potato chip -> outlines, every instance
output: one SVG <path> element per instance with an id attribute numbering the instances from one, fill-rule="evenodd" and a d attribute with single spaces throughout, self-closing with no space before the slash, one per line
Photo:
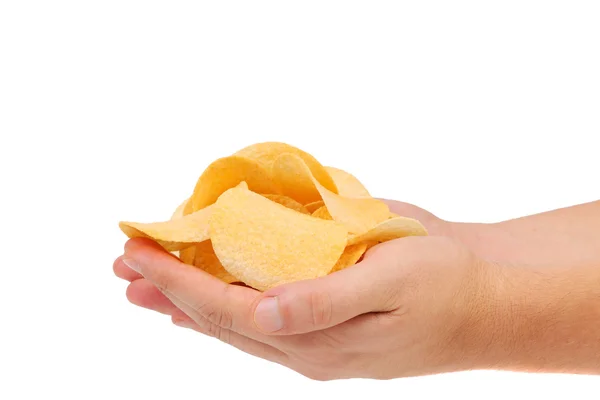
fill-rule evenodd
<path id="1" fill-rule="evenodd" d="M 220 158 L 208 165 L 196 182 L 191 196 L 178 205 L 168 221 L 145 223 L 121 221 L 118 226 L 129 238 L 140 237 L 150 238 L 175 255 L 184 263 L 194 266 L 229 284 L 244 285 L 262 291 L 285 283 L 316 278 L 345 269 L 359 262 L 367 250 L 378 243 L 407 236 L 427 235 L 426 229 L 416 220 L 400 216 L 390 211 L 386 203 L 372 197 L 363 184 L 352 174 L 336 167 L 325 167 L 311 155 L 288 144 L 276 142 L 265 142 L 249 146 L 230 156 Z"/>
<path id="2" fill-rule="evenodd" d="M 193 265 L 212 275 L 226 283 L 240 282 L 239 280 L 224 269 L 219 259 L 215 253 L 210 240 L 208 240 L 194 246 L 195 250 L 195 257 L 193 263 Z"/>
<path id="3" fill-rule="evenodd" d="M 313 202 L 304 205 L 308 212 L 312 214 L 313 213 L 319 208 L 325 205 L 325 203 L 321 200 Z"/>
<path id="4" fill-rule="evenodd" d="M 332 178 L 338 190 L 339 195 L 347 197 L 372 197 L 370 194 L 360 181 L 353 175 L 343 170 L 330 166 L 324 168 Z"/>
<path id="5" fill-rule="evenodd" d="M 328 210 L 326 206 L 322 206 L 314 212 L 312 214 L 313 217 L 319 218 L 327 220 L 333 220 L 333 219 Z"/>
<path id="6" fill-rule="evenodd" d="M 387 204 L 377 199 L 371 198 L 351 198 L 338 195 L 326 189 L 312 176 L 310 171 L 302 159 L 292 154 L 283 154 L 273 163 L 273 177 L 283 192 L 306 190 L 311 183 L 321 196 L 329 212 L 335 221 L 343 223 L 351 233 L 356 234 L 364 233 L 389 217 L 390 212 Z"/>
<path id="7" fill-rule="evenodd" d="M 182 217 L 184 214 L 185 208 L 188 206 L 189 202 L 189 198 L 188 198 L 178 206 L 174 212 L 172 213 L 171 220 L 174 219 Z M 180 251 L 172 251 L 171 253 L 180 258 L 181 258 L 181 256 Z M 184 255 L 184 258 L 188 259 L 189 262 L 190 258 L 186 255 Z M 191 258 L 192 263 L 193 262 L 193 258 Z M 189 250 L 188 253 L 186 254 L 189 254 Z"/>
<path id="8" fill-rule="evenodd" d="M 310 212 L 301 204 L 289 197 L 283 195 L 271 194 L 263 194 L 263 196 L 270 200 L 280 204 L 288 208 L 295 210 L 304 214 L 310 214 Z"/>
<path id="9" fill-rule="evenodd" d="M 191 211 L 198 211 L 214 203 L 221 194 L 227 190 L 236 186 L 241 182 L 246 182 L 250 190 L 260 193 L 274 194 L 278 194 L 279 191 L 271 178 L 271 174 L 265 167 L 254 160 L 240 156 L 230 156 L 228 157 L 220 158 L 209 165 L 197 181 L 191 200 Z"/>
<path id="10" fill-rule="evenodd" d="M 321 194 L 317 186 L 323 187 L 314 177 L 312 173 L 304 161 L 299 157 L 290 153 L 284 153 L 273 162 L 271 169 L 273 178 L 280 189 L 282 194 L 286 195 L 303 204 L 315 202 L 323 199 Z"/>
<path id="11" fill-rule="evenodd" d="M 302 214 L 271 201 L 251 191 L 239 188 L 233 188 L 222 194 L 216 202 L 209 222 L 212 245 L 217 256 L 226 270 L 242 282 L 258 290 L 263 291 L 285 283 L 301 280 L 317 278 L 328 274 L 341 256 L 346 246 L 348 232 L 343 225 Z"/>
<path id="12" fill-rule="evenodd" d="M 320 184 L 334 193 L 338 193 L 337 188 L 332 178 L 321 163 L 316 158 L 304 151 L 298 148 L 285 143 L 277 142 L 264 142 L 251 145 L 244 148 L 235 153 L 236 155 L 250 158 L 262 164 L 266 170 L 271 170 L 274 162 L 281 154 L 292 154 L 297 156 L 305 162 L 311 173 Z"/>
<path id="13" fill-rule="evenodd" d="M 330 273 L 336 272 L 343 269 L 356 264 L 366 251 L 368 246 L 368 242 L 363 242 L 358 244 L 347 246 L 335 265 L 332 269 Z"/>
<path id="14" fill-rule="evenodd" d="M 181 261 L 186 264 L 192 265 L 194 264 L 195 254 L 196 248 L 194 244 L 190 246 L 182 249 L 177 252 L 179 254 L 176 254 Z"/>
<path id="15" fill-rule="evenodd" d="M 212 205 L 201 210 L 183 217 L 177 218 L 167 221 L 151 223 L 142 223 L 122 221 L 118 225 L 124 233 L 130 238 L 143 237 L 152 239 L 161 245 L 168 251 L 175 251 L 188 247 L 193 243 L 201 242 L 209 238 L 209 220 L 212 210 Z"/>
<path id="16" fill-rule="evenodd" d="M 418 221 L 414 219 L 403 217 L 397 217 L 382 222 L 365 233 L 358 235 L 351 235 L 348 241 L 349 245 L 365 242 L 383 242 L 409 236 L 427 236 L 428 233 L 424 226 Z"/>
<path id="17" fill-rule="evenodd" d="M 179 218 L 184 216 L 184 211 L 186 207 L 187 207 L 190 200 L 189 198 L 187 199 L 179 205 L 173 213 L 171 217 L 171 219 L 174 219 Z"/>

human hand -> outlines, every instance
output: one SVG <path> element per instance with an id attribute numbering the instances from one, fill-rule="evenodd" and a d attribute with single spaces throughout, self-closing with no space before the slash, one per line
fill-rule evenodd
<path id="1" fill-rule="evenodd" d="M 283 285 L 262 293 L 247 287 L 226 284 L 198 269 L 183 263 L 153 242 L 143 239 L 133 239 L 126 244 L 124 256 L 116 260 L 114 268 L 117 275 L 131 281 L 127 291 L 128 299 L 135 304 L 171 315 L 174 323 L 216 338 L 250 354 L 284 365 L 312 379 L 325 380 L 356 377 L 382 379 L 455 371 L 476 368 L 482 365 L 480 358 L 487 339 L 485 332 L 487 264 L 449 237 L 407 237 L 378 245 L 366 254 L 364 260 L 352 267 L 318 279 Z M 125 261 L 137 272 L 127 268 Z"/>

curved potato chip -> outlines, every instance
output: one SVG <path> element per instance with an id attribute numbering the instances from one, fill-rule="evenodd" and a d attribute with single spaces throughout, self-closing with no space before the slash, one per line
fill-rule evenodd
<path id="1" fill-rule="evenodd" d="M 263 291 L 285 283 L 301 280 L 317 278 L 328 274 L 336 263 L 346 247 L 348 233 L 344 226 L 333 221 L 326 221 L 296 212 L 248 190 L 233 188 L 222 194 L 216 202 L 209 223 L 211 240 L 214 251 L 225 269 L 244 283 L 258 290 Z"/>
<path id="2" fill-rule="evenodd" d="M 240 282 L 239 280 L 224 269 L 220 261 L 217 257 L 215 253 L 210 240 L 207 240 L 194 246 L 195 250 L 195 255 L 193 265 L 226 283 Z"/>
<path id="3" fill-rule="evenodd" d="M 263 194 L 262 196 L 268 199 L 284 206 L 291 209 L 295 210 L 304 214 L 310 214 L 306 208 L 301 204 L 289 197 L 283 195 L 271 194 Z"/>
<path id="4" fill-rule="evenodd" d="M 179 218 L 185 216 L 184 211 L 188 204 L 190 200 L 189 198 L 187 199 L 179 205 L 173 213 L 171 217 L 171 219 L 174 219 Z"/>
<path id="5" fill-rule="evenodd" d="M 319 218 L 327 220 L 333 220 L 333 219 L 328 210 L 326 206 L 322 206 L 314 212 L 312 214 L 313 217 Z"/>
<path id="6" fill-rule="evenodd" d="M 368 241 L 377 242 L 383 242 L 409 236 L 427 236 L 428 233 L 424 226 L 418 221 L 414 219 L 403 217 L 397 217 L 384 221 L 368 231 L 359 235 L 350 236 L 348 243 L 350 245 Z"/>
<path id="7" fill-rule="evenodd" d="M 180 204 L 172 214 L 170 220 L 182 217 L 184 215 L 184 211 L 186 207 L 189 203 L 189 198 L 188 198 Z M 181 256 L 180 251 L 172 251 L 171 253 L 180 258 L 181 260 Z M 189 258 L 185 255 L 184 254 L 184 258 L 186 258 L 186 256 L 189 262 Z"/>
<path id="8" fill-rule="evenodd" d="M 283 154 L 275 160 L 273 167 L 273 177 L 283 192 L 300 187 L 304 188 L 312 185 L 320 194 L 329 212 L 335 221 L 343 223 L 352 234 L 359 234 L 366 232 L 381 222 L 389 218 L 390 211 L 386 203 L 374 198 L 351 198 L 338 195 L 326 189 L 312 176 L 310 171 L 302 159 L 292 154 Z"/>
<path id="9" fill-rule="evenodd" d="M 142 223 L 122 221 L 119 224 L 120 229 L 130 238 L 141 237 L 151 238 L 168 251 L 175 251 L 183 249 L 190 246 L 190 244 L 204 241 L 209 239 L 209 220 L 212 210 L 212 205 L 196 212 L 183 217 L 161 222 L 149 223 Z"/>
<path id="10" fill-rule="evenodd" d="M 353 245 L 347 246 L 344 251 L 340 258 L 337 262 L 333 268 L 330 273 L 336 272 L 343 269 L 356 264 L 366 251 L 368 246 L 368 242 L 363 242 Z"/>
<path id="11" fill-rule="evenodd" d="M 347 197 L 372 197 L 370 194 L 360 181 L 353 175 L 341 169 L 333 167 L 325 167 L 326 170 L 332 178 L 338 190 L 339 195 Z"/>
<path id="12" fill-rule="evenodd" d="M 262 193 L 277 194 L 279 191 L 271 178 L 270 171 L 256 161 L 246 157 L 238 156 L 229 156 L 217 160 L 210 164 L 204 171 L 197 182 L 191 200 L 191 211 L 198 211 L 214 203 L 221 194 L 227 190 L 236 186 L 242 182 L 246 182 L 249 189 L 255 192 Z"/>
<path id="13" fill-rule="evenodd" d="M 265 168 L 270 171 L 275 160 L 282 154 L 287 153 L 295 155 L 299 157 L 304 161 L 314 177 L 323 186 L 334 193 L 339 193 L 334 181 L 325 168 L 314 156 L 298 148 L 285 143 L 277 142 L 264 142 L 251 145 L 244 148 L 234 154 L 237 155 L 247 157 L 255 160 L 264 165 Z"/>
<path id="14" fill-rule="evenodd" d="M 319 208 L 325 205 L 325 203 L 321 200 L 313 202 L 304 205 L 308 212 L 312 214 L 313 213 Z"/>
<path id="15" fill-rule="evenodd" d="M 179 253 L 178 256 L 181 261 L 186 264 L 193 265 L 196 252 L 196 246 L 192 245 L 192 246 L 181 249 L 178 253 Z"/>

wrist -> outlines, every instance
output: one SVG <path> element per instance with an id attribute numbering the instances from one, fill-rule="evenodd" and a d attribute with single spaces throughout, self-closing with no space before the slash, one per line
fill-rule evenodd
<path id="1" fill-rule="evenodd" d="M 475 223 L 453 222 L 444 222 L 446 235 L 457 240 L 472 251 L 477 256 L 484 260 L 493 260 L 496 262 L 508 262 L 512 261 L 513 255 L 514 241 L 511 234 L 504 229 L 502 223 Z"/>

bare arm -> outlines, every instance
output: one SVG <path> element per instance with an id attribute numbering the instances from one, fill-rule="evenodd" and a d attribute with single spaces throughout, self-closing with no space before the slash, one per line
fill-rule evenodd
<path id="1" fill-rule="evenodd" d="M 588 203 L 493 224 L 450 223 L 448 228 L 453 236 L 457 238 L 484 259 L 517 265 L 574 267 L 595 264 L 600 268 L 600 201 Z"/>
<path id="2" fill-rule="evenodd" d="M 598 201 L 490 225 L 454 224 L 453 228 L 460 240 L 485 259 L 493 260 L 485 283 L 489 296 L 482 336 L 488 339 L 482 362 L 485 367 L 522 371 L 600 374 L 600 201 Z"/>

